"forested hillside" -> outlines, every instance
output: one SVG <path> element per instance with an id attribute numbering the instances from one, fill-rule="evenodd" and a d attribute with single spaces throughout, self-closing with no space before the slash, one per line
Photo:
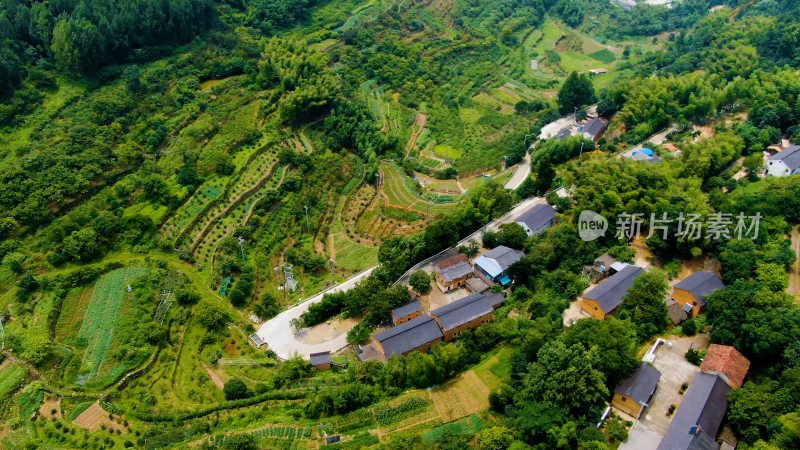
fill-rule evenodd
<path id="1" fill-rule="evenodd" d="M 612 449 L 627 439 L 631 423 L 614 414 L 597 424 L 617 385 L 631 374 L 656 338 L 733 345 L 753 362 L 745 384 L 731 393 L 727 421 L 741 448 L 766 450 L 798 447 L 800 283 L 797 261 L 800 215 L 800 175 L 764 178 L 766 155 L 800 142 L 800 8 L 795 1 L 682 0 L 668 7 L 582 0 L 5 0 L 0 6 L 0 316 L 4 348 L 0 353 L 0 444 L 3 448 L 317 448 L 335 435 L 346 448 Z M 413 266 L 455 245 L 469 262 L 499 244 L 527 255 L 507 270 L 514 283 L 490 288 L 506 298 L 489 321 L 427 351 L 362 362 L 359 357 L 376 332 L 387 329 L 391 310 L 419 296 L 431 307 L 431 276 Z M 618 238 L 615 217 L 633 213 L 676 220 L 684 214 L 762 214 L 758 239 L 681 239 L 679 225 L 641 239 Z M 614 318 L 568 321 L 567 315 L 593 280 L 587 269 L 604 252 L 623 262 L 647 265 Z M 340 339 L 330 370 L 318 371 L 300 353 L 283 358 L 253 337 L 258 329 L 283 311 L 356 275 L 361 282 L 285 317 L 287 337 L 309 347 Z M 714 293 L 706 312 L 677 326 L 669 322 L 663 300 L 673 283 L 700 267 L 718 272 L 728 288 Z M 515 222 L 484 228 L 536 195 L 557 209 L 556 225 L 531 237 Z M 578 219 L 584 209 L 609 218 L 609 233 L 592 243 L 579 238 Z M 571 137 L 540 139 L 542 129 L 555 121 L 575 124 Z M 589 116 L 609 120 L 603 137 L 589 139 L 582 128 Z M 637 162 L 632 153 L 647 148 L 655 157 Z"/>

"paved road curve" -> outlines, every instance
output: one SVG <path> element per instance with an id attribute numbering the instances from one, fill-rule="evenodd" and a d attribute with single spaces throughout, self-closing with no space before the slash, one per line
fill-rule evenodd
<path id="1" fill-rule="evenodd" d="M 511 179 L 505 184 L 504 188 L 511 190 L 516 190 L 530 174 L 531 170 L 531 155 L 527 152 L 524 158 L 518 165 Z"/>
<path id="2" fill-rule="evenodd" d="M 280 359 L 288 359 L 296 353 L 307 359 L 311 353 L 323 352 L 327 351 L 334 352 L 344 348 L 347 344 L 347 332 L 343 333 L 331 340 L 316 344 L 308 344 L 298 340 L 301 336 L 297 334 L 291 325 L 292 320 L 301 316 L 313 304 L 321 301 L 325 294 L 345 291 L 352 288 L 363 279 L 371 274 L 375 267 L 372 267 L 335 286 L 316 295 L 288 309 L 266 322 L 258 329 L 257 334 Z"/>

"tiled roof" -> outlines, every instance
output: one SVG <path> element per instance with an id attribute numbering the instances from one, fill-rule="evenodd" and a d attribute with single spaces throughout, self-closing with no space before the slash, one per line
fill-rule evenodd
<path id="1" fill-rule="evenodd" d="M 416 300 L 409 303 L 394 309 L 391 313 L 393 317 L 402 318 L 423 310 L 423 307 L 419 300 Z"/>
<path id="2" fill-rule="evenodd" d="M 467 256 L 461 253 L 445 258 L 435 263 L 436 269 L 442 270 L 462 262 L 468 262 Z"/>
<path id="3" fill-rule="evenodd" d="M 585 126 L 583 131 L 594 139 L 601 133 L 605 130 L 608 125 L 608 121 L 602 118 L 598 117 L 590 120 Z"/>
<path id="4" fill-rule="evenodd" d="M 596 286 L 581 297 L 596 301 L 605 313 L 609 313 L 618 307 L 622 302 L 624 297 L 636 278 L 644 272 L 643 268 L 633 265 L 629 265 Z"/>
<path id="5" fill-rule="evenodd" d="M 792 171 L 800 167 L 800 145 L 790 145 L 790 146 L 769 158 L 769 161 L 776 161 L 780 160 Z"/>
<path id="6" fill-rule="evenodd" d="M 686 392 L 673 418 L 667 431 L 657 449 L 662 450 L 683 450 L 712 448 L 707 445 L 715 446 L 714 439 L 719 429 L 728 406 L 727 396 L 731 389 L 722 378 L 716 375 L 700 372 L 696 377 L 694 382 Z"/>
<path id="7" fill-rule="evenodd" d="M 448 331 L 485 315 L 492 313 L 497 305 L 503 302 L 504 298 L 501 294 L 486 294 L 475 293 L 431 311 L 431 315 L 436 317 L 443 330 Z"/>
<path id="8" fill-rule="evenodd" d="M 558 212 L 549 204 L 538 204 L 529 210 L 516 219 L 517 222 L 525 223 L 532 232 L 536 232 L 550 225 Z"/>
<path id="9" fill-rule="evenodd" d="M 330 364 L 331 362 L 330 352 L 321 352 L 315 353 L 310 354 L 310 361 L 313 366 L 321 365 L 326 364 Z"/>
<path id="10" fill-rule="evenodd" d="M 475 260 L 475 264 L 482 268 L 493 277 L 498 275 L 509 268 L 512 264 L 520 260 L 525 256 L 523 252 L 506 247 L 501 245 L 485 253 Z"/>
<path id="11" fill-rule="evenodd" d="M 438 272 L 443 281 L 447 282 L 458 279 L 466 275 L 470 274 L 473 270 L 469 263 L 465 262 L 460 262 L 456 264 L 448 267 L 444 269 L 439 269 Z"/>
<path id="12" fill-rule="evenodd" d="M 661 376 L 660 372 L 652 366 L 643 362 L 633 375 L 622 382 L 616 387 L 614 393 L 622 395 L 632 398 L 638 403 L 643 404 L 648 402 L 656 388 Z"/>
<path id="13" fill-rule="evenodd" d="M 443 335 L 438 325 L 434 319 L 427 315 L 423 315 L 375 335 L 375 339 L 381 344 L 387 359 L 394 355 L 401 355 L 409 352 L 421 346 L 440 340 Z"/>
<path id="14" fill-rule="evenodd" d="M 690 291 L 698 303 L 704 307 L 707 303 L 705 297 L 714 291 L 726 288 L 721 279 L 714 273 L 701 271 L 694 273 L 674 286 L 675 288 Z"/>
<path id="15" fill-rule="evenodd" d="M 750 365 L 750 361 L 735 348 L 731 346 L 715 344 L 711 344 L 701 365 L 701 370 L 708 372 L 721 374 L 731 387 L 736 388 L 741 387 Z"/>

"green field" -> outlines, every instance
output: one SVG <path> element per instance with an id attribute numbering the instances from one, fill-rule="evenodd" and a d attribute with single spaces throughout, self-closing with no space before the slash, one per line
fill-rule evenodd
<path id="1" fill-rule="evenodd" d="M 438 203 L 427 200 L 416 192 L 412 180 L 402 172 L 400 168 L 394 163 L 381 164 L 381 169 L 384 176 L 383 183 L 383 191 L 386 196 L 389 205 L 412 210 L 422 214 L 431 214 L 435 215 L 449 210 L 455 203 L 454 201 Z"/>
<path id="2" fill-rule="evenodd" d="M 118 269 L 103 275 L 96 283 L 80 328 L 77 335 L 79 340 L 85 341 L 86 345 L 81 364 L 81 372 L 88 374 L 87 380 L 94 379 L 106 364 L 108 355 L 114 334 L 114 330 L 125 298 L 127 294 L 127 286 L 132 280 L 145 274 L 148 270 L 138 267 Z"/>
<path id="3" fill-rule="evenodd" d="M 0 370 L 0 399 L 4 399 L 21 385 L 27 374 L 27 369 L 20 365 L 12 363 L 5 363 Z"/>

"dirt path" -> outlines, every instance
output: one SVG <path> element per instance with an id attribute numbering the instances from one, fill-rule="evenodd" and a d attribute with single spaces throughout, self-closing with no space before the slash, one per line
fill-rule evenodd
<path id="1" fill-rule="evenodd" d="M 405 149 L 405 153 L 407 157 L 415 146 L 418 138 L 424 130 L 427 120 L 427 115 L 417 112 L 415 118 L 414 123 L 412 126 L 413 131 L 407 143 Z"/>
<path id="2" fill-rule="evenodd" d="M 461 184 L 461 183 L 460 179 L 456 179 L 457 185 L 462 194 L 466 192 L 466 190 Z"/>
<path id="3" fill-rule="evenodd" d="M 791 234 L 791 248 L 795 251 L 797 258 L 789 274 L 789 282 L 788 293 L 796 297 L 800 297 L 800 225 L 793 227 Z"/>
<path id="4" fill-rule="evenodd" d="M 205 364 L 201 364 L 207 373 L 210 378 L 217 388 L 222 389 L 224 388 L 224 384 L 223 382 L 217 374 L 209 367 Z"/>

